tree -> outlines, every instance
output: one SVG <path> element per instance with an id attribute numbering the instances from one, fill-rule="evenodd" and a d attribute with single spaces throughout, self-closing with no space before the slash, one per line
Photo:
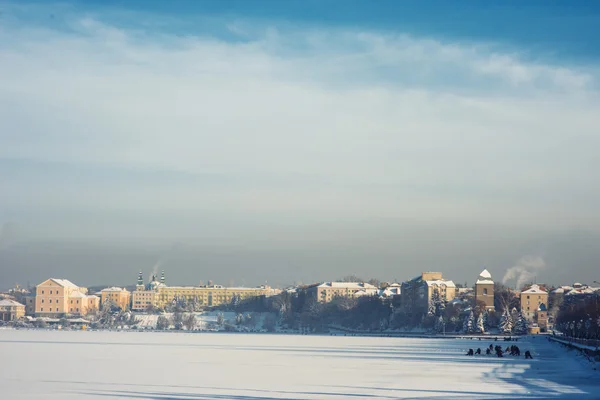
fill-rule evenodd
<path id="1" fill-rule="evenodd" d="M 440 315 L 436 321 L 435 327 L 435 331 L 438 333 L 442 333 L 445 332 L 445 326 L 446 324 L 442 315 Z"/>
<path id="2" fill-rule="evenodd" d="M 519 299 L 515 292 L 509 288 L 505 286 L 500 283 L 495 283 L 494 290 L 494 301 L 495 309 L 499 311 L 510 310 L 514 308 L 519 307 Z"/>
<path id="3" fill-rule="evenodd" d="M 173 314 L 173 324 L 176 330 L 181 330 L 183 326 L 184 318 L 182 313 L 180 312 L 176 312 L 174 313 Z"/>
<path id="4" fill-rule="evenodd" d="M 528 324 L 527 320 L 523 317 L 522 313 L 519 313 L 515 324 L 514 325 L 513 329 L 513 333 L 519 335 L 526 335 L 528 332 Z"/>
<path id="5" fill-rule="evenodd" d="M 485 331 L 489 331 L 489 312 L 488 310 L 484 310 L 486 311 L 482 313 L 483 325 L 484 332 Z"/>
<path id="6" fill-rule="evenodd" d="M 434 289 L 430 300 L 428 306 L 428 315 L 438 315 L 439 305 L 441 301 L 440 294 L 438 289 Z"/>
<path id="7" fill-rule="evenodd" d="M 475 331 L 475 320 L 473 311 L 470 311 L 469 315 L 465 318 L 463 325 L 463 329 L 464 333 L 474 333 Z"/>
<path id="8" fill-rule="evenodd" d="M 507 334 L 511 333 L 513 328 L 513 322 L 512 317 L 508 310 L 509 309 L 505 309 L 502 315 L 499 325 L 500 331 L 506 334 Z"/>
<path id="9" fill-rule="evenodd" d="M 483 312 L 479 314 L 477 320 L 477 331 L 480 333 L 485 333 L 484 318 L 484 314 Z"/>
<path id="10" fill-rule="evenodd" d="M 194 330 L 194 329 L 196 325 L 196 318 L 195 314 L 191 313 L 184 318 L 183 324 L 188 331 Z"/>
<path id="11" fill-rule="evenodd" d="M 169 320 L 166 316 L 162 315 L 160 315 L 157 320 L 157 322 L 156 329 L 160 330 L 164 330 L 168 329 L 170 325 L 170 321 Z"/>
<path id="12" fill-rule="evenodd" d="M 277 320 L 274 314 L 270 313 L 265 316 L 265 317 L 263 321 L 263 328 L 269 332 L 276 332 Z"/>

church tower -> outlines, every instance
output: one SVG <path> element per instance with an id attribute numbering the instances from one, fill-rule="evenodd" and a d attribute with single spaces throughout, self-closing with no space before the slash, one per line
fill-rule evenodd
<path id="1" fill-rule="evenodd" d="M 485 268 L 480 274 L 478 279 L 475 285 L 475 295 L 476 303 L 482 302 L 485 304 L 486 310 L 490 311 L 494 311 L 494 282 L 490 273 Z"/>
<path id="2" fill-rule="evenodd" d="M 140 270 L 138 277 L 136 288 L 136 291 L 142 291 L 145 289 L 143 280 L 142 271 Z"/>

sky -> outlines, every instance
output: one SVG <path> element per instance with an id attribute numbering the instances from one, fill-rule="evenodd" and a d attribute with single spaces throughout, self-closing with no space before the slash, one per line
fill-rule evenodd
<path id="1" fill-rule="evenodd" d="M 82 285 L 133 284 L 139 270 L 164 269 L 171 284 L 219 283 L 240 285 L 309 283 L 354 275 L 388 281 L 408 280 L 426 270 L 440 271 L 457 282 L 473 284 L 482 268 L 488 268 L 495 279 L 513 286 L 528 281 L 562 284 L 599 281 L 600 123 L 600 4 L 593 2 L 545 1 L 464 2 L 332 1 L 134 1 L 0 2 L 0 289 L 61 276 Z"/>

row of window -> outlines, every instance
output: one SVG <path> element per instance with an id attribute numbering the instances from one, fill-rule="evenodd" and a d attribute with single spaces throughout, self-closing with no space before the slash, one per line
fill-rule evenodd
<path id="1" fill-rule="evenodd" d="M 49 308 L 48 312 L 52 312 L 52 308 Z M 42 312 L 44 312 L 44 308 L 42 306 L 41 311 Z M 56 308 L 56 312 L 59 312 L 59 310 L 60 309 Z"/>

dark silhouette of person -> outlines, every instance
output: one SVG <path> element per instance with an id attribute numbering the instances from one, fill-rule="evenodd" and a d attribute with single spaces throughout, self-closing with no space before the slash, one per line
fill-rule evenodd
<path id="1" fill-rule="evenodd" d="M 486 350 L 486 355 L 490 355 L 491 354 L 491 350 L 492 349 L 488 348 Z"/>
<path id="2" fill-rule="evenodd" d="M 494 349 L 493 344 L 490 344 L 489 347 L 490 350 L 493 350 Z"/>
<path id="3" fill-rule="evenodd" d="M 528 349 L 525 353 L 525 359 L 533 359 L 533 358 L 529 350 Z"/>
<path id="4" fill-rule="evenodd" d="M 469 356 L 473 356 L 474 354 L 474 353 L 473 349 L 469 349 L 468 353 L 465 355 Z"/>
<path id="5" fill-rule="evenodd" d="M 501 348 L 499 346 L 496 350 L 497 357 L 503 357 L 503 352 Z"/>
<path id="6" fill-rule="evenodd" d="M 480 355 L 481 354 L 481 350 L 482 349 L 478 348 L 475 353 L 475 354 Z"/>

